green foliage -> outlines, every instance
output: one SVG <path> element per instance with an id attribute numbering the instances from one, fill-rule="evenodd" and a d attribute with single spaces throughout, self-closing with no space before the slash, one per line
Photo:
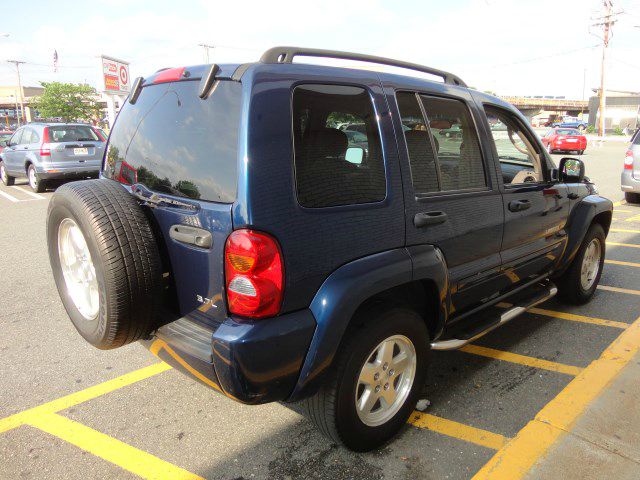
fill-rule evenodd
<path id="1" fill-rule="evenodd" d="M 348 123 L 360 123 L 363 121 L 362 118 L 356 116 L 348 113 L 338 112 L 331 112 L 326 121 L 326 126 L 332 128 L 337 128 L 339 124 Z"/>
<path id="2" fill-rule="evenodd" d="M 52 118 L 61 117 L 65 122 L 80 121 L 87 121 L 99 116 L 100 108 L 97 102 L 97 91 L 92 87 L 85 84 L 77 84 L 57 82 L 41 82 L 44 88 L 44 92 L 41 96 L 37 97 L 31 105 L 38 111 L 41 117 L 46 118 Z"/>
<path id="3" fill-rule="evenodd" d="M 624 131 L 620 127 L 616 127 L 613 132 L 613 135 L 621 136 L 624 135 Z"/>
<path id="4" fill-rule="evenodd" d="M 586 132 L 587 133 L 591 134 L 595 133 L 596 130 L 594 126 L 592 125 L 587 125 Z"/>

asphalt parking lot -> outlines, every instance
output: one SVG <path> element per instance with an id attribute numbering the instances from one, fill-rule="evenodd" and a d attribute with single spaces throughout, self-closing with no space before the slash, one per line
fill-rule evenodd
<path id="1" fill-rule="evenodd" d="M 48 479 L 125 478 L 291 479 L 304 478 L 432 478 L 465 479 L 473 477 L 544 408 L 556 408 L 556 396 L 596 363 L 640 316 L 640 205 L 626 205 L 618 186 L 626 143 L 608 141 L 603 147 L 589 147 L 584 157 L 587 175 L 597 183 L 600 193 L 616 202 L 613 225 L 607 243 L 607 263 L 594 301 L 581 307 L 568 307 L 553 299 L 458 352 L 435 352 L 425 393 L 430 405 L 423 414 L 416 413 L 402 434 L 380 451 L 356 455 L 328 442 L 302 417 L 276 403 L 252 408 L 232 402 L 164 365 L 138 343 L 113 351 L 99 351 L 88 345 L 75 331 L 60 302 L 49 268 L 45 236 L 45 218 L 51 191 L 34 195 L 22 181 L 15 187 L 0 186 L 0 354 L 3 362 L 0 380 L 0 478 Z"/>

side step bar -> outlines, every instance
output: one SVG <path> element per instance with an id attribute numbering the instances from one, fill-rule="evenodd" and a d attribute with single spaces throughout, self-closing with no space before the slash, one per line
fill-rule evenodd
<path id="1" fill-rule="evenodd" d="M 520 315 L 539 304 L 553 297 L 557 294 L 557 288 L 552 282 L 548 282 L 544 290 L 534 297 L 530 299 L 522 305 L 515 305 L 502 313 L 496 322 L 490 324 L 484 329 L 478 332 L 475 332 L 467 338 L 454 338 L 435 341 L 431 345 L 431 350 L 456 350 L 476 340 Z"/>

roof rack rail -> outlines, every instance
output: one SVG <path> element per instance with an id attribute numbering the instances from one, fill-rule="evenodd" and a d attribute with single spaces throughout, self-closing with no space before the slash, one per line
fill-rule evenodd
<path id="1" fill-rule="evenodd" d="M 292 63 L 295 56 L 319 57 L 353 60 L 386 65 L 414 70 L 430 74 L 441 77 L 446 84 L 467 87 L 466 83 L 459 77 L 451 73 L 430 67 L 417 64 L 388 58 L 356 53 L 321 49 L 305 48 L 289 46 L 278 46 L 265 51 L 260 59 L 260 63 L 273 64 Z"/>

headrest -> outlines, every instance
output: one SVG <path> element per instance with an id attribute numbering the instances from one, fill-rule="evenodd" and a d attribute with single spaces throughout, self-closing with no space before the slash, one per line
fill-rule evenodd
<path id="1" fill-rule="evenodd" d="M 304 140 L 304 149 L 307 154 L 318 158 L 333 157 L 337 157 L 342 155 L 346 152 L 348 144 L 348 137 L 343 131 L 332 128 L 324 128 L 319 130 L 313 130 L 307 133 Z"/>
<path id="2" fill-rule="evenodd" d="M 405 132 L 405 136 L 408 147 L 411 148 L 417 146 L 428 146 L 430 143 L 428 132 L 424 130 L 409 130 Z M 439 151 L 439 143 L 438 139 L 434 135 L 433 139 L 435 144 L 436 151 Z"/>

